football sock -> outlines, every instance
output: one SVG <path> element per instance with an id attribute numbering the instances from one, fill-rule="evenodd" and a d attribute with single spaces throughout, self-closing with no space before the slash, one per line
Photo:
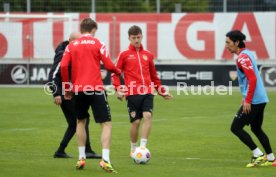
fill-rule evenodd
<path id="1" fill-rule="evenodd" d="M 108 162 L 109 164 L 110 162 L 110 150 L 108 149 L 102 149 L 102 159 Z"/>
<path id="2" fill-rule="evenodd" d="M 85 151 L 85 146 L 80 146 L 78 147 L 79 153 L 79 159 L 80 161 L 83 157 L 85 159 L 86 158 Z"/>
<path id="3" fill-rule="evenodd" d="M 253 152 L 253 156 L 256 157 L 263 156 L 263 154 L 261 150 L 257 147 L 257 148 L 252 151 Z"/>
<path id="4" fill-rule="evenodd" d="M 147 143 L 147 139 L 141 138 L 140 143 L 140 147 L 146 147 Z"/>
<path id="5" fill-rule="evenodd" d="M 274 154 L 272 153 L 268 154 L 267 155 L 267 160 L 270 161 L 274 161 L 275 159 Z"/>
<path id="6" fill-rule="evenodd" d="M 134 151 L 135 150 L 137 146 L 137 142 L 134 143 L 130 142 L 131 146 L 131 151 Z"/>

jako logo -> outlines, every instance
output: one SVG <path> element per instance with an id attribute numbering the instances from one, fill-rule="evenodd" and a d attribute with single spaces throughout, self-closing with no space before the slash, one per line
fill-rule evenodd
<path id="1" fill-rule="evenodd" d="M 11 77 L 14 82 L 18 84 L 23 84 L 28 78 L 28 72 L 25 66 L 20 65 L 16 65 L 11 71 Z"/>

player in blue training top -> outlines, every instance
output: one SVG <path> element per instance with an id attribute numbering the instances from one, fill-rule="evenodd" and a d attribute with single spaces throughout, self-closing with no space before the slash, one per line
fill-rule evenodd
<path id="1" fill-rule="evenodd" d="M 266 92 L 259 72 L 257 66 L 255 58 L 252 52 L 246 48 L 244 41 L 246 37 L 243 33 L 237 30 L 233 30 L 226 34 L 226 47 L 230 52 L 238 55 L 238 58 L 236 60 L 236 65 L 238 77 L 239 84 L 243 99 L 242 104 L 233 120 L 231 127 L 231 131 L 246 145 L 252 150 L 253 156 L 250 163 L 245 167 L 266 166 L 276 166 L 276 161 L 270 145 L 269 139 L 265 133 L 262 129 L 264 111 L 266 104 L 269 101 Z M 257 146 L 254 142 L 249 134 L 243 129 L 245 125 L 251 125 L 251 130 L 256 136 L 262 145 L 267 155 L 265 156 L 261 150 Z"/>

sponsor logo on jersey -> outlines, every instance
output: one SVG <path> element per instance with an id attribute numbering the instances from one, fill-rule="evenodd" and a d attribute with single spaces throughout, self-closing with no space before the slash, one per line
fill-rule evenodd
<path id="1" fill-rule="evenodd" d="M 95 41 L 93 40 L 81 40 L 81 44 L 95 44 Z"/>
<path id="2" fill-rule="evenodd" d="M 127 59 L 136 59 L 135 55 L 131 54 L 130 54 Z"/>

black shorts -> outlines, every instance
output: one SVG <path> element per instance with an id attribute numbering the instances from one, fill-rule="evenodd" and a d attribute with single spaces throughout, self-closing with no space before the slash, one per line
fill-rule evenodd
<path id="1" fill-rule="evenodd" d="M 75 94 L 75 103 L 77 118 L 81 120 L 81 119 L 85 119 L 89 117 L 89 115 L 88 111 L 90 106 L 91 106 L 95 122 L 97 123 L 101 123 L 111 121 L 110 107 L 109 106 L 106 95 L 104 91 L 87 91 L 86 93 L 82 92 L 78 92 L 78 94 Z"/>
<path id="2" fill-rule="evenodd" d="M 263 103 L 259 104 L 251 104 L 251 112 L 249 114 L 245 114 L 241 111 L 243 111 L 243 106 L 240 107 L 235 117 L 234 116 L 234 121 L 239 122 L 243 125 L 249 125 L 253 122 L 257 122 L 261 124 L 263 120 L 264 111 L 266 104 L 267 103 Z"/>
<path id="3" fill-rule="evenodd" d="M 154 95 L 150 94 L 145 94 L 147 95 L 133 95 L 129 96 L 126 98 L 127 102 L 128 112 L 129 112 L 130 122 L 132 122 L 138 119 L 142 119 L 143 115 L 143 112 L 153 112 L 153 105 Z"/>

